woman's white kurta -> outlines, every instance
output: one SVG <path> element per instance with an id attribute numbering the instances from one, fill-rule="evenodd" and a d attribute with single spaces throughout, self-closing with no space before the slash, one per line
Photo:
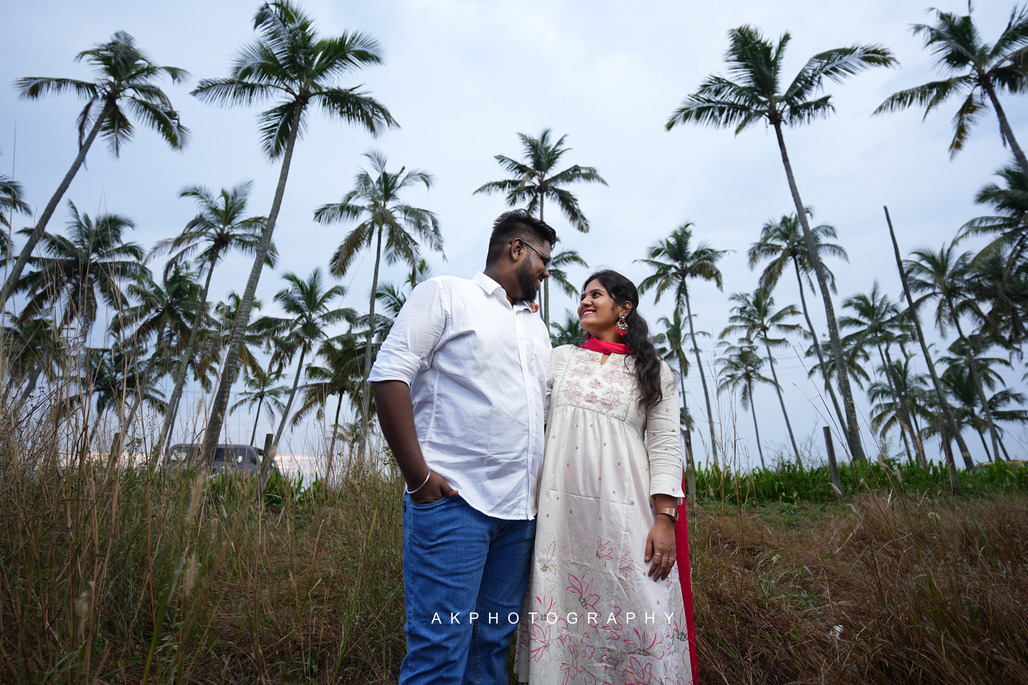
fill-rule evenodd
<path id="1" fill-rule="evenodd" d="M 686 622 L 677 564 L 666 580 L 655 582 L 646 575 L 650 563 L 644 562 L 646 539 L 655 519 L 652 494 L 682 495 L 682 455 L 677 392 L 671 370 L 661 362 L 663 400 L 647 413 L 641 408 L 632 357 L 613 354 L 601 365 L 602 354 L 569 345 L 555 349 L 551 359 L 551 392 L 530 585 L 518 634 L 518 673 L 520 680 L 538 683 L 691 683 Z"/>

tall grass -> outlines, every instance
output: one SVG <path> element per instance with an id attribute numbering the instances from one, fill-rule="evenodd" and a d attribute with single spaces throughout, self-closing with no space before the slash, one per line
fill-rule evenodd
<path id="1" fill-rule="evenodd" d="M 1028 683 L 1028 612 L 1022 610 L 1028 600 L 1028 503 L 1024 497 L 997 496 L 986 501 L 866 495 L 841 508 L 833 505 L 803 510 L 793 505 L 756 509 L 741 508 L 716 518 L 701 514 L 691 530 L 701 677 L 702 683 Z"/>
<path id="2" fill-rule="evenodd" d="M 9 423 L 4 429 L 0 459 L 0 584 L 0 682 L 388 682 L 403 655 L 400 513 L 401 482 L 377 473 L 353 471 L 346 487 L 330 491 L 318 484 L 302 489 L 281 478 L 271 480 L 264 501 L 257 503 L 254 481 L 161 472 L 145 466 L 119 467 L 88 459 L 67 460 L 52 433 L 20 430 Z"/>
<path id="3" fill-rule="evenodd" d="M 0 681 L 16 683 L 83 682 L 130 683 L 394 683 L 404 653 L 401 510 L 402 481 L 388 472 L 357 466 L 331 487 L 318 480 L 308 486 L 274 478 L 260 503 L 252 481 L 159 471 L 145 465 L 121 465 L 88 458 L 91 446 L 67 433 L 83 426 L 41 405 L 0 412 Z M 845 503 L 838 505 L 822 471 L 785 464 L 775 470 L 750 473 L 699 471 L 700 504 L 689 513 L 702 683 L 955 683 L 1028 682 L 1028 538 L 1028 470 L 997 466 L 965 479 L 969 486 L 961 497 L 950 496 L 944 471 L 921 473 L 900 463 L 844 470 Z"/>

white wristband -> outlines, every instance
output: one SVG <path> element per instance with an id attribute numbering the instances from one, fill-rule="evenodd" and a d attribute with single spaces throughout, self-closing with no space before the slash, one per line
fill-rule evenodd
<path id="1" fill-rule="evenodd" d="M 414 494 L 422 488 L 427 484 L 432 474 L 431 468 L 429 469 L 428 474 L 422 484 L 413 490 L 408 490 L 405 484 L 405 489 L 408 495 Z"/>

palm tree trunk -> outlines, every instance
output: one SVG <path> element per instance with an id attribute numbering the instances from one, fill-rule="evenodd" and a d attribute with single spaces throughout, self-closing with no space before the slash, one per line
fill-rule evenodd
<path id="1" fill-rule="evenodd" d="M 549 323 L 550 323 L 549 310 L 549 277 L 543 281 L 542 304 L 542 311 L 544 323 L 548 334 L 550 330 Z M 541 190 L 537 193 L 539 208 L 539 217 L 540 221 L 544 221 L 544 210 L 543 205 L 544 199 L 544 195 Z"/>
<path id="2" fill-rule="evenodd" d="M 777 377 L 772 352 L 765 338 L 765 349 L 768 355 L 768 360 L 775 388 L 780 404 L 790 440 L 798 466 L 802 470 L 803 466 L 801 457 L 796 443 L 784 400 L 781 392 L 781 388 Z M 753 399 L 751 394 L 751 405 Z"/>
<path id="3" fill-rule="evenodd" d="M 258 427 L 259 420 L 264 398 L 261 396 L 258 403 L 254 424 L 252 431 L 250 445 L 251 447 L 255 446 L 255 441 L 256 431 Z"/>
<path id="4" fill-rule="evenodd" d="M 922 327 L 909 288 L 906 273 L 902 265 L 902 260 L 894 230 L 887 207 L 883 207 L 888 225 L 893 246 L 896 263 L 898 268 L 905 297 L 911 313 L 917 337 L 929 370 L 937 400 L 943 416 L 944 432 L 950 434 L 956 440 L 961 451 L 967 468 L 973 466 L 967 446 L 953 420 L 952 414 L 932 359 L 924 339 Z M 953 489 L 959 491 L 960 483 L 952 454 L 947 445 L 947 464 Z M 944 443 L 948 444 L 948 438 L 944 438 Z"/>
<path id="5" fill-rule="evenodd" d="M 684 299 L 686 306 L 687 315 L 689 322 L 690 336 L 699 372 L 704 393 L 709 426 L 710 445 L 713 460 L 715 466 L 720 467 L 717 444 L 714 427 L 714 420 L 710 398 L 702 362 L 697 344 L 690 302 L 687 289 L 684 294 Z"/>
<path id="6" fill-rule="evenodd" d="M 287 423 L 290 411 L 302 373 L 305 356 L 307 349 L 306 345 L 302 345 L 300 349 L 300 354 L 297 371 L 294 377 L 294 381 L 284 409 L 282 415 L 281 420 L 274 439 L 274 444 L 276 451 L 282 434 Z"/>
<path id="7" fill-rule="evenodd" d="M 240 356 L 256 290 L 271 243 L 285 191 L 290 165 L 299 131 L 300 118 L 305 106 L 297 106 L 293 118 L 274 198 L 260 242 L 254 254 L 254 263 L 244 291 L 233 327 L 221 377 L 212 407 L 204 437 L 204 459 L 209 465 L 213 463 L 229 401 L 231 389 L 238 368 Z"/>
<path id="8" fill-rule="evenodd" d="M 847 424 L 846 418 L 840 406 L 831 381 L 831 377 L 824 359 L 816 331 L 810 318 L 804 292 L 804 286 L 797 259 L 792 259 L 798 284 L 802 310 L 809 330 L 818 362 L 820 371 L 834 408 L 837 417 L 844 428 Z"/>
<path id="9" fill-rule="evenodd" d="M 978 434 L 987 458 L 988 463 L 993 463 L 993 459 L 988 447 L 984 434 L 981 430 L 976 430 Z"/>
<path id="10" fill-rule="evenodd" d="M 759 428 L 756 416 L 752 384 L 752 380 L 747 378 L 747 385 L 750 401 L 750 412 L 752 416 L 754 425 L 756 442 L 761 463 L 761 468 L 766 470 L 766 464 L 762 449 L 759 433 Z"/>
<path id="11" fill-rule="evenodd" d="M 1028 177 L 1028 159 L 1015 138 L 1011 127 L 993 86 L 991 80 L 984 79 L 982 84 L 996 112 L 999 121 L 1001 133 L 1003 140 L 1010 145 L 1012 151 L 1023 173 Z"/>
<path id="12" fill-rule="evenodd" d="M 773 122 L 787 179 L 803 233 L 810 261 L 815 273 L 825 311 L 831 347 L 836 360 L 835 368 L 846 417 L 846 433 L 852 459 L 866 459 L 860 439 L 858 421 L 843 350 L 826 275 L 808 222 L 804 204 L 801 199 L 788 155 L 780 122 Z"/>
<path id="13" fill-rule="evenodd" d="M 362 384 L 362 409 L 364 425 L 364 438 L 362 442 L 361 453 L 364 454 L 364 446 L 369 445 L 370 421 L 370 386 L 368 380 L 372 369 L 373 345 L 375 330 L 375 307 L 378 282 L 379 278 L 382 246 L 383 227 L 379 224 L 377 236 L 376 254 L 369 307 L 369 318 Z"/>
<path id="14" fill-rule="evenodd" d="M 342 402 L 344 397 L 344 393 L 340 391 L 336 410 L 332 427 L 332 436 L 329 449 L 326 470 L 326 482 L 330 482 L 334 459 L 334 447 L 336 440 L 339 418 Z"/>
<path id="15" fill-rule="evenodd" d="M 69 170 L 44 209 L 21 251 L 18 258 L 8 274 L 0 293 L 0 311 L 4 311 L 6 304 L 19 280 L 36 246 L 43 235 L 47 225 L 58 205 L 84 161 L 90 148 L 115 104 L 114 99 L 108 98 L 88 135 L 80 146 L 79 151 Z"/>
<path id="16" fill-rule="evenodd" d="M 1000 447 L 1006 461 L 1010 461 L 1011 459 L 1010 455 L 1007 450 L 1004 443 L 1001 438 Z M 997 461 L 999 460 L 999 456 L 997 454 Z"/>
<path id="17" fill-rule="evenodd" d="M 214 265 L 213 261 L 209 266 L 198 308 L 193 318 L 193 324 L 190 331 L 185 353 L 175 370 L 173 378 L 173 391 L 168 403 L 165 422 L 162 426 L 162 430 L 156 446 L 156 453 L 160 454 L 165 448 L 165 443 L 169 438 L 177 412 L 178 406 L 183 392 L 189 364 L 195 352 L 199 338 L 198 333 L 202 324 L 212 278 Z"/>

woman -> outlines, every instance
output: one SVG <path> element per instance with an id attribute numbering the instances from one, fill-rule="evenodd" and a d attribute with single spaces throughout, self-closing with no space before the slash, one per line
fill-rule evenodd
<path id="1" fill-rule="evenodd" d="M 676 554 L 676 524 L 683 553 L 682 564 L 688 564 L 685 520 L 677 521 L 682 492 L 682 460 L 678 402 L 673 373 L 657 354 L 638 310 L 638 291 L 631 281 L 614 271 L 602 270 L 588 278 L 578 308 L 581 328 L 589 335 L 583 346 L 563 346 L 553 351 L 550 376 L 550 401 L 530 587 L 519 630 L 518 679 L 535 683 L 692 683 L 693 651 L 690 647 L 691 592 L 684 603 Z M 682 580 L 688 583 L 687 565 Z"/>

